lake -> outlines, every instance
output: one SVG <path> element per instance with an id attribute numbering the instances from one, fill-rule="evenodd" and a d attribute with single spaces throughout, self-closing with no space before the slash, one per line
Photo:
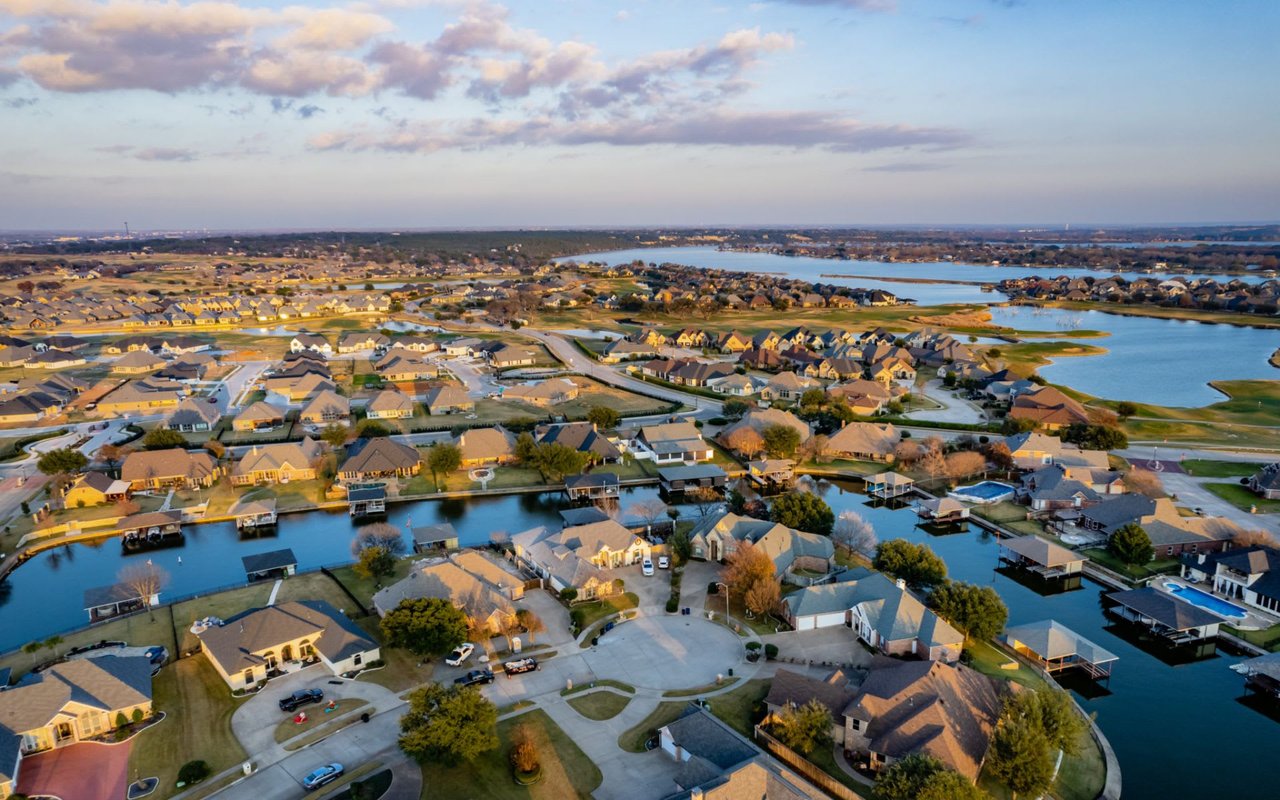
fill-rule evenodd
<path id="1" fill-rule="evenodd" d="M 997 542 L 992 535 L 975 530 L 938 537 L 917 526 L 914 510 L 876 505 L 860 492 L 861 483 L 820 481 L 814 485 L 836 513 L 853 509 L 874 526 L 880 539 L 902 538 L 929 545 L 946 561 L 951 578 L 995 587 L 1010 609 L 1010 625 L 1054 618 L 1120 657 L 1104 697 L 1076 695 L 1087 712 L 1094 714 L 1121 762 L 1126 800 L 1165 798 L 1214 798 L 1224 796 L 1221 773 L 1204 765 L 1248 763 L 1248 769 L 1232 771 L 1232 793 L 1241 796 L 1271 796 L 1270 788 L 1280 784 L 1280 760 L 1261 758 L 1277 735 L 1277 723 L 1239 703 L 1244 680 L 1226 667 L 1240 659 L 1224 655 L 1173 667 L 1114 632 L 1099 608 L 1100 586 L 1091 582 L 1076 590 L 1047 597 L 997 572 Z M 93 546 L 78 545 L 39 555 L 13 572 L 1 606 L 0 649 L 9 649 L 84 622 L 80 589 L 111 583 L 126 560 L 148 557 L 171 573 L 170 597 L 244 582 L 240 556 L 285 547 L 293 548 L 301 569 L 348 562 L 353 527 L 345 513 L 314 512 L 281 517 L 278 537 L 240 541 L 230 523 L 189 527 L 185 547 L 125 558 L 116 539 Z M 446 521 L 456 525 L 463 545 L 483 545 L 495 531 L 515 532 L 542 524 L 559 525 L 558 511 L 566 504 L 559 492 L 452 500 L 424 501 L 393 506 L 388 521 L 400 528 Z M 1184 752 L 1192 729 L 1196 737 L 1195 758 L 1163 758 L 1152 754 Z M 653 488 L 624 489 L 623 507 L 654 494 Z"/>

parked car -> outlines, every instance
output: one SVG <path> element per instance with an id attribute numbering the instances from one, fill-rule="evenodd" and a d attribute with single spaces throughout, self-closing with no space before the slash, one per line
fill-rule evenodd
<path id="1" fill-rule="evenodd" d="M 642 563 L 642 574 L 645 576 L 654 576 L 654 566 L 652 560 L 648 558 L 645 558 Z"/>
<path id="2" fill-rule="evenodd" d="M 445 663 L 450 666 L 461 666 L 470 656 L 474 651 L 475 647 L 473 643 L 465 642 L 454 649 L 450 655 L 446 658 Z"/>
<path id="3" fill-rule="evenodd" d="M 536 659 L 532 657 L 525 658 L 506 662 L 503 665 L 505 673 L 509 678 L 514 675 L 538 670 L 538 663 Z"/>
<path id="4" fill-rule="evenodd" d="M 455 679 L 453 683 L 463 686 L 468 686 L 491 683 L 495 677 L 493 671 L 486 669 L 481 669 L 477 670 L 473 670 Z"/>
<path id="5" fill-rule="evenodd" d="M 668 569 L 670 565 L 668 556 L 663 555 L 658 557 L 657 565 L 659 569 Z"/>
<path id="6" fill-rule="evenodd" d="M 343 775 L 345 770 L 342 764 L 334 762 L 315 769 L 304 777 L 302 784 L 306 790 L 313 790 L 323 786 L 335 780 Z"/>
<path id="7" fill-rule="evenodd" d="M 325 696 L 321 689 L 315 688 L 313 689 L 299 690 L 290 695 L 283 698 L 279 701 L 279 706 L 282 711 L 291 712 L 304 705 L 321 702 Z"/>

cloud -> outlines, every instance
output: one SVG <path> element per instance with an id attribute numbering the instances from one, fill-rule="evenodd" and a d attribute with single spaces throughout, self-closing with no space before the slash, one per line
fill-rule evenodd
<path id="1" fill-rule="evenodd" d="M 308 119 L 320 113 L 324 113 L 324 109 L 314 104 L 308 104 L 299 107 L 296 112 L 299 117 L 304 119 Z"/>
<path id="2" fill-rule="evenodd" d="M 839 7 L 864 11 L 883 12 L 894 11 L 897 7 L 897 0 L 774 0 L 784 4 L 806 6 L 818 6 Z"/>
<path id="3" fill-rule="evenodd" d="M 132 154 L 134 158 L 145 161 L 182 162 L 190 162 L 196 160 L 198 154 L 194 151 L 184 148 L 152 147 L 138 150 Z"/>
<path id="4" fill-rule="evenodd" d="M 3 100 L 3 105 L 8 108 L 19 109 L 35 105 L 39 102 L 38 98 L 30 97 L 20 97 Z"/>
<path id="5" fill-rule="evenodd" d="M 950 149 L 969 143 L 969 135 L 954 129 L 870 124 L 824 112 L 742 112 L 720 109 L 697 116 L 681 114 L 659 116 L 647 119 L 620 119 L 569 123 L 549 117 L 521 120 L 480 118 L 447 126 L 431 123 L 411 124 L 381 131 L 355 130 L 329 132 L 312 137 L 309 143 L 316 150 L 382 151 L 412 153 L 428 153 L 449 149 L 479 149 L 514 146 L 564 146 L 605 145 L 621 147 L 672 145 L 821 149 L 833 152 L 865 152 L 901 148 Z"/>
<path id="6" fill-rule="evenodd" d="M 939 171 L 947 169 L 948 165 L 922 162 L 891 162 L 885 164 L 863 168 L 864 172 L 910 173 Z"/>

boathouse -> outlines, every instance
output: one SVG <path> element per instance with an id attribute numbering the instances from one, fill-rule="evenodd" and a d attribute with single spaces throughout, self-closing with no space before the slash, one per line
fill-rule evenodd
<path id="1" fill-rule="evenodd" d="M 893 471 L 889 471 L 865 478 L 865 487 L 868 495 L 879 499 L 891 499 L 914 492 L 914 479 Z"/>
<path id="2" fill-rule="evenodd" d="M 297 564 L 296 557 L 291 549 L 286 548 L 278 550 L 244 556 L 241 560 L 249 582 L 266 579 L 284 577 L 296 574 Z"/>
<path id="3" fill-rule="evenodd" d="M 1050 675 L 1074 668 L 1079 668 L 1095 680 L 1105 680 L 1109 678 L 1117 656 L 1054 620 L 1050 619 L 1011 627 L 1005 631 L 1005 641 L 1015 652 L 1030 659 Z"/>
<path id="4" fill-rule="evenodd" d="M 1000 539 L 1000 561 L 1011 566 L 1027 570 L 1047 580 L 1075 577 L 1082 574 L 1085 558 L 1073 551 L 1034 535 Z"/>

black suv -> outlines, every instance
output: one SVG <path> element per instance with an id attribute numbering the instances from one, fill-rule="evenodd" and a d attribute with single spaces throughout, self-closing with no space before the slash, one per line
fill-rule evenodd
<path id="1" fill-rule="evenodd" d="M 321 702 L 325 696 L 321 689 L 315 689 L 299 690 L 288 696 L 283 698 L 279 702 L 279 706 L 282 711 L 291 712 L 304 705 Z"/>
<path id="2" fill-rule="evenodd" d="M 478 684 L 486 684 L 491 683 L 494 679 L 494 673 L 487 669 L 480 669 L 471 671 L 462 676 L 455 678 L 454 683 L 463 686 L 470 686 Z"/>

